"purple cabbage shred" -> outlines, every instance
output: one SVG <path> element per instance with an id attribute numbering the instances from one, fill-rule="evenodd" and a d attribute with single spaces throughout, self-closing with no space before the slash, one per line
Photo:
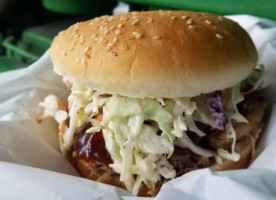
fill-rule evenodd
<path id="1" fill-rule="evenodd" d="M 225 129 L 226 119 L 225 111 L 223 107 L 222 99 L 222 95 L 221 91 L 217 91 L 213 93 L 212 92 L 211 98 L 210 96 L 207 100 L 207 106 L 210 113 L 218 129 L 223 130 Z"/>

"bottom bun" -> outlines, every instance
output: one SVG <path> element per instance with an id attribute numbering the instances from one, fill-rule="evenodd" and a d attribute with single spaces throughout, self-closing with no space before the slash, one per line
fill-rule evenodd
<path id="1" fill-rule="evenodd" d="M 220 171 L 229 170 L 242 169 L 247 168 L 250 162 L 254 157 L 255 151 L 255 144 L 256 140 L 254 137 L 250 137 L 248 136 L 243 139 L 236 144 L 236 147 L 235 151 L 240 154 L 240 158 L 238 161 L 234 161 L 226 160 L 221 164 L 214 164 L 214 165 L 210 167 L 213 171 Z M 261 129 L 256 129 L 258 130 L 254 130 L 254 132 L 258 133 L 258 136 L 261 131 Z"/>
<path id="2" fill-rule="evenodd" d="M 125 190 L 127 190 L 126 189 L 125 185 L 121 182 L 119 180 L 119 174 L 111 173 L 106 174 L 107 177 L 108 175 L 108 178 L 102 178 L 102 176 L 95 173 L 95 169 L 99 167 L 94 165 L 93 166 L 92 162 L 86 162 L 86 161 L 75 158 L 71 158 L 71 160 L 77 170 L 82 177 L 95 181 L 103 183 L 117 187 L 121 188 Z M 139 191 L 138 196 L 145 197 L 149 197 L 157 195 L 155 194 L 153 195 L 151 194 L 149 189 L 144 185 L 142 185 Z M 102 173 L 104 174 L 107 172 L 106 171 Z M 98 163 L 99 165 L 101 164 L 99 163 Z"/>

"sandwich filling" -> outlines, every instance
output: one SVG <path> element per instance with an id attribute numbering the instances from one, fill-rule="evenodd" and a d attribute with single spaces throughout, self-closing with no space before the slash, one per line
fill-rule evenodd
<path id="1" fill-rule="evenodd" d="M 119 175 L 119 180 L 124 183 L 126 189 L 136 195 L 142 185 L 150 186 L 150 184 L 155 184 L 162 180 L 174 178 L 180 174 L 176 161 L 179 150 L 189 152 L 197 157 L 210 159 L 215 163 L 221 164 L 225 160 L 239 161 L 240 155 L 235 151 L 237 136 L 235 125 L 239 123 L 248 123 L 247 119 L 239 112 L 237 105 L 244 100 L 243 92 L 249 92 L 259 87 L 263 70 L 255 70 L 248 79 L 230 88 L 190 98 L 186 97 L 176 98 L 140 99 L 102 93 L 70 81 L 71 93 L 68 99 L 68 106 L 54 95 L 47 96 L 39 105 L 45 109 L 39 119 L 54 117 L 59 124 L 59 135 L 61 150 L 65 155 L 74 145 L 74 139 L 78 137 L 76 147 L 80 146 L 73 154 L 81 159 L 91 159 L 106 165 Z M 230 141 L 230 145 L 208 145 L 200 141 L 212 140 L 208 136 L 215 133 L 224 133 L 225 139 Z"/>

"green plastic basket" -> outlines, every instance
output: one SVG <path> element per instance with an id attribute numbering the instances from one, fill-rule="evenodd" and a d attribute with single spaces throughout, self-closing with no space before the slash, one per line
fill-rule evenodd
<path id="1" fill-rule="evenodd" d="M 2 46 L 6 48 L 6 56 L 9 58 L 15 57 L 19 57 L 27 59 L 31 62 L 32 62 L 38 59 L 40 56 L 43 50 L 33 49 L 31 48 L 36 48 L 31 45 L 26 44 L 22 43 L 16 43 L 13 37 L 8 37 L 3 41 Z M 37 52 L 38 53 L 35 53 L 33 52 Z"/>
<path id="2" fill-rule="evenodd" d="M 22 68 L 27 66 L 29 65 L 25 63 L 19 58 L 11 58 L 3 56 L 0 56 L 0 72 L 3 72 L 12 70 Z"/>
<path id="3" fill-rule="evenodd" d="M 11 70 L 28 66 L 29 65 L 35 61 L 38 60 L 45 50 L 37 47 L 30 44 L 25 43 L 21 41 L 17 41 L 12 37 L 7 37 L 2 43 L 3 48 L 5 48 L 6 55 L 0 57 L 0 72 Z"/>
<path id="4" fill-rule="evenodd" d="M 45 8 L 49 10 L 54 12 L 66 14 L 85 15 L 94 16 L 101 15 L 105 13 L 111 13 L 113 7 L 115 6 L 116 2 L 112 0 L 100 0 L 102 1 L 96 0 L 42 0 L 42 3 Z"/>
<path id="5" fill-rule="evenodd" d="M 271 19 L 276 20 L 276 0 L 241 0 L 237 1 L 229 0 L 207 0 L 209 1 L 203 0 L 123 0 L 124 2 L 147 5 L 149 10 L 161 8 L 159 9 L 171 9 L 188 10 L 201 11 L 208 12 L 225 15 L 234 14 L 249 14 L 262 17 Z"/>

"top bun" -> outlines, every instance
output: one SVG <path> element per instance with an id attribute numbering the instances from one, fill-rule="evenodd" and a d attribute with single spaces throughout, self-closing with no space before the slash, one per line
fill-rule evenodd
<path id="1" fill-rule="evenodd" d="M 134 12 L 110 16 L 104 16 L 88 21 L 75 24 L 55 37 L 50 50 L 51 57 L 54 64 L 55 71 L 69 80 L 102 92 L 138 98 L 163 98 L 192 97 L 197 95 L 231 87 L 247 77 L 257 62 L 257 54 L 255 46 L 247 33 L 237 23 L 223 17 L 211 14 L 183 11 L 151 11 L 149 12 Z"/>

